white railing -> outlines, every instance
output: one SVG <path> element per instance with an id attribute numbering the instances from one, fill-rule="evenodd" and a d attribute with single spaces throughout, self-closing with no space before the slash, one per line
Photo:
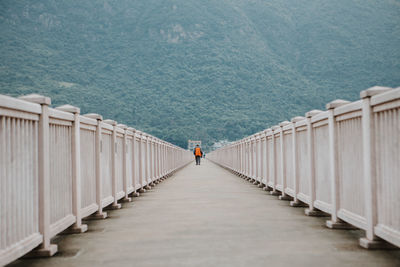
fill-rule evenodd
<path id="1" fill-rule="evenodd" d="M 107 218 L 104 208 L 116 209 L 122 207 L 117 201 L 131 201 L 130 195 L 138 196 L 139 192 L 144 192 L 192 160 L 192 153 L 152 136 L 111 120 L 102 120 L 102 116 L 95 114 L 80 115 L 79 108 L 67 105 L 56 108 L 49 108 L 51 102 L 49 98 L 37 95 L 32 95 L 16 98 L 0 95 L 0 265 L 4 265 L 36 248 L 31 255 L 52 256 L 57 250 L 57 246 L 50 243 L 50 239 L 61 232 L 81 233 L 87 231 L 87 226 L 82 223 L 82 218 L 92 219 Z"/>
<path id="2" fill-rule="evenodd" d="M 353 102 L 338 100 L 328 103 L 326 111 L 314 110 L 306 113 L 306 117 L 297 117 L 238 141 L 212 152 L 208 156 L 211 160 L 259 186 L 282 199 L 291 200 L 290 205 L 309 207 L 304 211 L 308 216 L 323 216 L 328 214 L 332 217 L 326 224 L 328 228 L 350 229 L 356 227 L 366 231 L 366 237 L 360 239 L 360 245 L 366 248 L 375 248 L 389 245 L 385 240 L 396 246 L 400 245 L 400 88 L 373 87 L 360 93 L 361 100 Z M 252 153 L 254 146 L 257 152 Z"/>

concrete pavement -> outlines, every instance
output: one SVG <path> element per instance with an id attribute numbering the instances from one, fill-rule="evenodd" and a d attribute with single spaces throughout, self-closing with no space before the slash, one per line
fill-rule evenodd
<path id="1" fill-rule="evenodd" d="M 326 218 L 305 217 L 303 208 L 290 208 L 288 202 L 280 200 L 208 161 L 203 161 L 201 166 L 191 164 L 151 190 L 137 198 L 131 203 L 124 203 L 122 209 L 109 212 L 110 218 L 103 221 L 88 221 L 89 231 L 83 234 L 57 236 L 54 241 L 59 247 L 59 253 L 52 258 L 36 259 L 23 259 L 13 262 L 10 266 L 149 266 L 400 266 L 400 251 L 369 251 L 358 247 L 358 238 L 364 234 L 359 230 L 330 230 L 324 226 Z"/>

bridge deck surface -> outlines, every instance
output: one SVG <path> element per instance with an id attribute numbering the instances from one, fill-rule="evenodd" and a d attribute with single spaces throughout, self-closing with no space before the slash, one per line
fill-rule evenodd
<path id="1" fill-rule="evenodd" d="M 290 208 L 287 201 L 281 201 L 210 162 L 204 161 L 201 166 L 189 165 L 169 179 L 130 203 L 123 204 L 123 209 L 109 212 L 110 218 L 105 220 L 88 222 L 89 231 L 83 234 L 59 236 L 54 240 L 59 246 L 59 253 L 52 258 L 40 259 L 23 259 L 10 264 L 14 266 L 159 266 L 386 266 L 400 266 L 400 251 L 368 251 L 358 247 L 358 239 L 363 233 L 358 230 L 351 231 L 331 230 L 324 227 L 326 218 L 313 218 L 305 216 L 302 208 Z"/>

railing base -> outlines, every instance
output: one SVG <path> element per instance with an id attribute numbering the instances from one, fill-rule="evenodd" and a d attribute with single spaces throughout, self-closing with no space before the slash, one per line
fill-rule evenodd
<path id="1" fill-rule="evenodd" d="M 269 192 L 270 194 L 271 195 L 276 196 L 280 196 L 281 194 L 281 193 L 275 190 L 273 190 Z"/>
<path id="2" fill-rule="evenodd" d="M 312 210 L 308 208 L 306 209 L 305 210 L 305 215 L 309 216 L 318 217 L 328 217 L 329 215 L 319 210 L 315 209 Z"/>
<path id="3" fill-rule="evenodd" d="M 44 248 L 38 247 L 38 248 L 33 250 L 24 256 L 23 257 L 23 258 L 27 258 L 46 257 L 50 257 L 54 255 L 58 250 L 58 246 L 54 244 L 50 244 L 48 247 Z"/>
<path id="4" fill-rule="evenodd" d="M 106 207 L 105 209 L 108 210 L 114 210 L 121 209 L 121 204 L 117 203 L 113 203 L 112 205 Z"/>
<path id="5" fill-rule="evenodd" d="M 132 200 L 132 198 L 130 197 L 125 197 L 119 201 L 123 202 L 121 203 L 125 203 L 133 201 Z"/>
<path id="6" fill-rule="evenodd" d="M 71 226 L 62 232 L 61 234 L 78 234 L 86 232 L 88 229 L 88 228 L 87 224 L 81 224 L 80 226 L 74 225 Z"/>
<path id="7" fill-rule="evenodd" d="M 293 197 L 290 196 L 285 194 L 286 195 L 281 195 L 277 198 L 280 200 L 291 201 L 293 200 Z"/>
<path id="8" fill-rule="evenodd" d="M 326 227 L 330 228 L 331 229 L 337 229 L 350 230 L 359 229 L 352 225 L 342 221 L 339 221 L 335 222 L 331 220 L 327 220 L 329 221 L 326 221 Z"/>
<path id="9" fill-rule="evenodd" d="M 86 220 L 101 220 L 107 218 L 107 212 L 100 212 L 102 213 L 97 212 L 83 219 Z"/>
<path id="10" fill-rule="evenodd" d="M 300 201 L 296 200 L 297 201 L 291 201 L 290 204 L 291 207 L 308 207 L 308 205 Z"/>
<path id="11" fill-rule="evenodd" d="M 359 241 L 359 245 L 364 248 L 373 250 L 376 249 L 394 250 L 398 250 L 399 248 L 385 241 L 381 240 L 370 240 L 366 238 L 360 238 Z"/>

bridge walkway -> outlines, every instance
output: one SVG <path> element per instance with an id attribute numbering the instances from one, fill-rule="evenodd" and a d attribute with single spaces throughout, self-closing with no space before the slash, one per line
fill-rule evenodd
<path id="1" fill-rule="evenodd" d="M 400 266 L 400 251 L 368 251 L 358 246 L 358 238 L 363 234 L 360 230 L 348 231 L 325 229 L 325 218 L 313 218 L 305 216 L 302 208 L 293 208 L 288 206 L 288 202 L 279 200 L 227 171 L 208 161 L 204 161 L 201 166 L 190 165 L 178 172 L 174 176 L 137 198 L 133 202 L 123 204 L 122 210 L 109 211 L 110 217 L 105 220 L 88 222 L 89 229 L 87 233 L 82 234 L 58 236 L 54 241 L 59 247 L 59 253 L 51 258 L 37 259 L 19 259 L 9 266 L 116 266 L 278 266 Z"/>

